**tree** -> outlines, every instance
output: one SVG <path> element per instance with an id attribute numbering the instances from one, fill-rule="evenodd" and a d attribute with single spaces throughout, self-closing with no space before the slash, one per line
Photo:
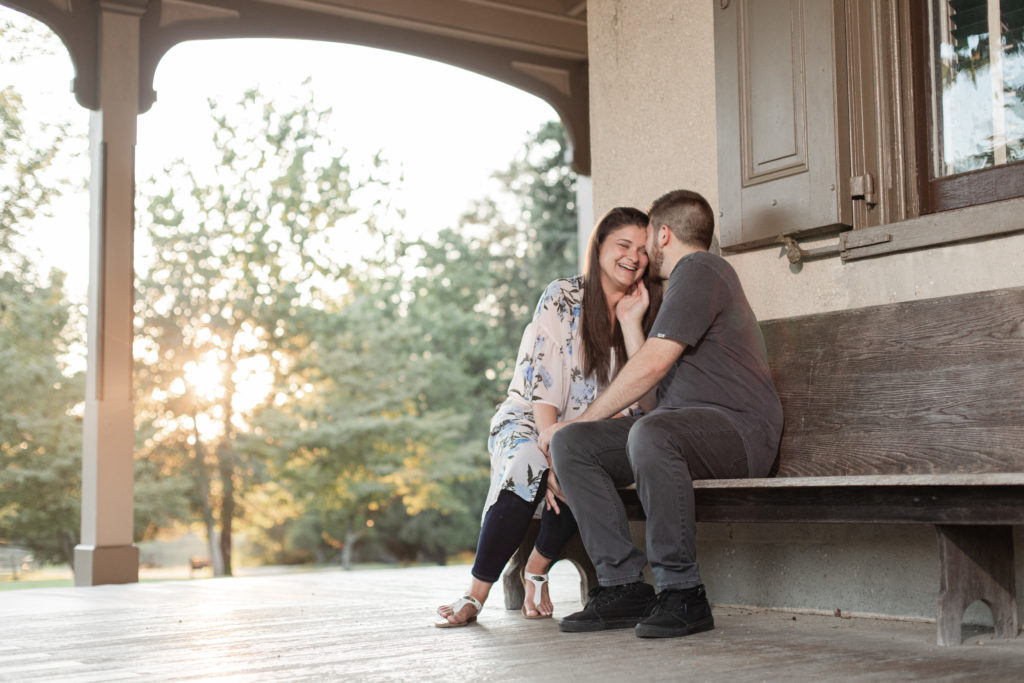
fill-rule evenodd
<path id="1" fill-rule="evenodd" d="M 201 178 L 183 162 L 166 170 L 169 181 L 153 181 L 153 193 L 141 220 L 153 250 L 138 283 L 137 313 L 140 354 L 136 379 L 143 395 L 139 421 L 146 436 L 140 455 L 155 470 L 172 470 L 185 478 L 194 510 L 203 519 L 211 546 L 211 560 L 216 573 L 232 574 L 231 543 L 242 494 L 263 477 L 263 462 L 250 435 L 252 413 L 259 404 L 291 401 L 301 388 L 286 386 L 276 394 L 270 389 L 288 375 L 293 356 L 309 343 L 302 310 L 322 310 L 345 271 L 332 251 L 332 236 L 345 229 L 347 217 L 372 226 L 377 205 L 358 213 L 350 201 L 357 183 L 363 192 L 381 182 L 375 179 L 355 180 L 342 152 L 317 135 L 331 113 L 318 110 L 311 96 L 283 107 L 250 89 L 234 106 L 210 102 L 220 160 L 208 178 Z M 378 159 L 374 171 L 384 173 Z"/>
<path id="2" fill-rule="evenodd" d="M 576 230 L 574 177 L 565 163 L 565 135 L 558 123 L 549 123 L 532 136 L 507 171 L 498 175 L 503 195 L 480 202 L 457 230 L 445 230 L 432 239 L 404 239 L 395 234 L 382 234 L 383 249 L 351 272 L 351 294 L 332 311 L 312 312 L 319 322 L 306 324 L 311 342 L 295 367 L 291 386 L 309 386 L 308 398 L 265 416 L 261 429 L 284 456 L 275 469 L 274 480 L 283 483 L 306 514 L 295 525 L 302 533 L 279 535 L 279 544 L 303 543 L 311 557 L 323 558 L 340 549 L 344 565 L 351 564 L 355 541 L 374 542 L 395 558 L 412 560 L 423 554 L 441 562 L 453 550 L 472 549 L 478 532 L 480 505 L 489 480 L 486 441 L 489 420 L 510 379 L 520 336 L 544 283 L 575 271 Z M 517 207 L 503 214 L 501 205 Z"/>
<path id="3" fill-rule="evenodd" d="M 84 392 L 83 373 L 70 370 L 67 359 L 80 321 L 78 311 L 68 300 L 61 271 L 40 274 L 36 265 L 40 255 L 24 239 L 34 220 L 46 212 L 52 200 L 72 186 L 56 169 L 55 161 L 67 152 L 69 140 L 64 125 L 44 125 L 32 129 L 25 123 L 23 99 L 11 85 L 0 90 L 0 368 L 0 506 L 0 540 L 29 547 L 41 561 L 71 561 L 79 533 L 81 438 L 80 406 Z M 56 49 L 56 38 L 26 24 L 0 21 L 0 63 L 15 63 L 23 58 L 21 49 L 30 44 L 44 50 Z"/>

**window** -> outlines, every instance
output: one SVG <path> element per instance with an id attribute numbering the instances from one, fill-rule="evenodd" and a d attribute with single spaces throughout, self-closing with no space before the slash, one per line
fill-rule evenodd
<path id="1" fill-rule="evenodd" d="M 1024 195 L 1024 169 L 1014 165 L 1024 160 L 1024 0 L 927 0 L 927 34 L 922 37 L 926 100 L 926 129 L 929 136 L 928 158 L 922 158 L 922 168 L 927 170 L 927 179 L 922 191 L 925 211 L 938 211 Z"/>
<path id="2" fill-rule="evenodd" d="M 856 258 L 1024 230 L 1024 212 L 1018 204 L 1001 202 L 1024 196 L 1024 0 L 733 0 L 715 4 L 716 91 L 719 156 L 720 238 L 724 251 L 733 252 L 779 243 L 781 236 L 797 239 L 837 233 L 839 245 L 816 254 Z"/>

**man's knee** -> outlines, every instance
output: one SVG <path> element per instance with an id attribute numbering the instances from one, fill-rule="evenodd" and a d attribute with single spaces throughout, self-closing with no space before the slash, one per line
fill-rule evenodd
<path id="1" fill-rule="evenodd" d="M 558 430 L 552 437 L 549 447 L 549 455 L 557 473 L 560 467 L 577 459 L 583 453 L 579 447 L 581 439 L 577 438 L 582 434 L 581 429 L 585 429 L 585 425 L 578 423 L 572 423 Z"/>
<path id="2" fill-rule="evenodd" d="M 648 465 L 664 462 L 664 454 L 668 451 L 675 453 L 679 452 L 678 436 L 670 423 L 666 421 L 662 414 L 653 414 L 640 419 L 630 430 L 627 443 L 627 452 L 634 472 L 644 471 Z"/>

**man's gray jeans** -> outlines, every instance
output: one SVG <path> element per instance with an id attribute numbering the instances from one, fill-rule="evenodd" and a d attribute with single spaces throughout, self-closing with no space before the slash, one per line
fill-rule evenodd
<path id="1" fill-rule="evenodd" d="M 645 564 L 650 563 L 658 588 L 690 588 L 701 584 L 696 558 L 693 480 L 711 478 L 741 478 L 749 475 L 743 440 L 727 417 L 715 408 L 696 407 L 661 411 L 638 418 L 628 417 L 570 424 L 556 432 L 549 448 L 557 478 L 576 516 L 584 544 L 602 586 L 613 586 L 640 581 Z M 632 544 L 626 512 L 616 489 L 635 483 L 646 515 L 646 554 Z"/>

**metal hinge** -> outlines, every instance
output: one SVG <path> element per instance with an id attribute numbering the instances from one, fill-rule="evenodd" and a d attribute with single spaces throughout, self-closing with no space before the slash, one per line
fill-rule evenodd
<path id="1" fill-rule="evenodd" d="M 863 175 L 851 177 L 850 184 L 851 199 L 856 200 L 863 200 L 869 205 L 873 205 L 877 204 L 874 179 L 872 174 L 868 173 Z"/>

